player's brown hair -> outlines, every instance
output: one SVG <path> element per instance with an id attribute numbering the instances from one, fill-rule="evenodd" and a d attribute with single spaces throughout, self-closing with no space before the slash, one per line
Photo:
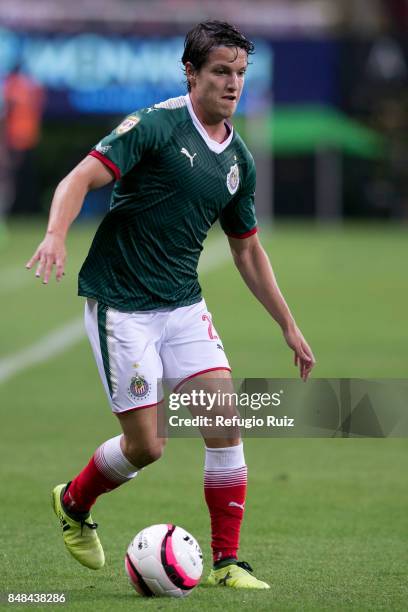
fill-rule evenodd
<path id="1" fill-rule="evenodd" d="M 184 52 L 181 60 L 184 66 L 189 61 L 198 72 L 206 62 L 209 54 L 213 48 L 223 46 L 239 49 L 244 49 L 248 55 L 254 53 L 255 46 L 235 27 L 229 23 L 214 20 L 203 22 L 198 24 L 187 33 L 184 44 Z M 188 91 L 192 90 L 190 84 L 187 78 L 187 85 Z"/>

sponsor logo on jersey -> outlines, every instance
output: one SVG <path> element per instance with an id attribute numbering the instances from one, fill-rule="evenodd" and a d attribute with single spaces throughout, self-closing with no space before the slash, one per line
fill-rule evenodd
<path id="1" fill-rule="evenodd" d="M 112 148 L 111 145 L 102 145 L 102 141 L 96 145 L 95 150 L 101 153 L 101 154 L 105 154 Z"/>
<path id="2" fill-rule="evenodd" d="M 138 124 L 140 120 L 140 118 L 134 115 L 130 115 L 129 117 L 125 118 L 122 122 L 116 129 L 116 133 L 120 135 L 127 132 Z"/>
<path id="3" fill-rule="evenodd" d="M 230 167 L 230 170 L 227 176 L 227 180 L 226 182 L 228 190 L 231 195 L 235 194 L 239 186 L 239 169 L 237 164 L 235 164 Z"/>
<path id="4" fill-rule="evenodd" d="M 138 374 L 131 378 L 129 389 L 129 393 L 133 399 L 138 399 L 143 398 L 147 396 L 150 390 L 150 385 L 142 375 Z"/>
<path id="5" fill-rule="evenodd" d="M 192 156 L 189 152 L 184 146 L 180 151 L 182 154 L 189 158 L 190 162 L 192 168 L 193 167 L 194 159 L 197 154 L 198 153 L 194 153 Z"/>

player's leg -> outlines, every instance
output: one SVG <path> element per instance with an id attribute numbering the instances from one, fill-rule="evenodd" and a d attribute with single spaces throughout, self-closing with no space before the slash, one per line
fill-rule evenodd
<path id="1" fill-rule="evenodd" d="M 123 433 L 106 441 L 98 447 L 88 463 L 83 469 L 65 488 L 63 496 L 63 502 L 66 509 L 73 515 L 87 513 L 101 494 L 111 491 L 134 478 L 140 469 L 159 459 L 164 448 L 165 440 L 156 438 L 157 418 L 157 405 L 145 408 L 117 414 Z"/>
<path id="2" fill-rule="evenodd" d="M 162 366 L 157 350 L 157 344 L 160 338 L 161 317 L 148 317 L 119 312 L 100 306 L 90 299 L 86 305 L 85 324 L 102 380 L 114 413 L 119 417 L 124 433 L 111 438 L 100 445 L 80 473 L 67 485 L 58 485 L 53 492 L 53 505 L 62 525 L 65 544 L 73 556 L 84 565 L 96 570 L 104 564 L 103 551 L 96 532 L 96 527 L 90 516 L 90 510 L 99 495 L 111 491 L 134 478 L 139 469 L 156 460 L 162 452 L 164 441 L 152 441 L 152 432 L 156 423 L 157 403 L 162 399 L 158 395 L 157 380 L 162 374 Z M 146 373 L 151 373 L 149 380 Z"/>
<path id="3" fill-rule="evenodd" d="M 218 427 L 214 426 L 201 428 L 205 446 L 204 492 L 211 519 L 211 542 L 214 565 L 207 582 L 211 585 L 228 586 L 234 588 L 266 589 L 270 586 L 254 577 L 249 563 L 238 561 L 240 532 L 244 515 L 247 487 L 247 472 L 242 441 L 237 427 Z M 206 397 L 220 397 L 220 401 L 211 408 L 213 423 L 218 415 L 228 419 L 238 415 L 232 398 L 234 391 L 229 371 L 219 370 L 197 376 L 191 379 L 179 389 L 184 393 L 190 393 L 194 390 L 205 392 Z M 192 414 L 197 415 L 195 409 Z"/>
<path id="4" fill-rule="evenodd" d="M 125 455 L 130 461 L 140 469 L 158 460 L 162 455 L 166 443 L 166 439 L 157 437 L 158 408 L 156 406 L 146 409 L 116 414 L 119 420 L 123 431 L 122 442 L 122 448 Z"/>
<path id="5" fill-rule="evenodd" d="M 211 519 L 211 543 L 214 561 L 214 570 L 210 576 L 209 584 L 222 584 L 239 588 L 268 588 L 267 584 L 258 580 L 248 572 L 248 564 L 239 565 L 237 558 L 240 533 L 244 512 L 247 482 L 247 469 L 244 456 L 243 447 L 238 428 L 233 428 L 217 431 L 210 427 L 201 429 L 205 445 L 204 493 Z M 221 391 L 226 397 L 234 392 L 231 379 L 229 364 L 219 337 L 212 324 L 211 316 L 204 301 L 191 307 L 178 309 L 174 316 L 172 335 L 164 341 L 162 348 L 162 357 L 166 381 L 170 378 L 176 391 L 188 392 L 194 389 L 212 394 Z M 211 412 L 213 417 L 219 414 L 229 417 L 236 414 L 235 404 L 227 401 L 222 405 L 215 405 Z"/>
<path id="6" fill-rule="evenodd" d="M 113 490 L 134 478 L 140 469 L 157 460 L 161 455 L 165 440 L 157 441 L 151 436 L 157 424 L 156 407 L 150 407 L 118 416 L 125 433 L 114 437 L 100 445 L 84 468 L 70 483 L 58 485 L 53 492 L 53 506 L 62 526 L 65 545 L 71 554 L 82 564 L 91 569 L 98 569 L 104 565 L 104 555 L 90 511 L 97 498 L 102 494 Z"/>
<path id="7" fill-rule="evenodd" d="M 243 447 L 238 428 L 225 428 L 214 425 L 216 417 L 221 415 L 228 419 L 236 415 L 235 404 L 228 400 L 226 405 L 214 404 L 206 414 L 210 415 L 212 425 L 200 428 L 205 444 L 204 488 L 204 492 L 211 519 L 211 543 L 214 564 L 218 567 L 226 565 L 232 560 L 237 560 L 241 525 L 243 520 L 247 485 L 247 467 L 245 461 Z M 179 388 L 179 392 L 190 394 L 195 390 L 200 393 L 204 392 L 203 397 L 230 397 L 234 392 L 230 374 L 227 370 L 213 370 L 190 379 Z M 207 406 L 191 408 L 192 415 L 196 416 L 206 410 Z"/>

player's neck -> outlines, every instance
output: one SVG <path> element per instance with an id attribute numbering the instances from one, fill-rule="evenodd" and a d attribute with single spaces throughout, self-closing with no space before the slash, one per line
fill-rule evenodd
<path id="1" fill-rule="evenodd" d="M 190 94 L 190 99 L 194 112 L 210 139 L 215 141 L 221 144 L 228 138 L 231 132 L 231 128 L 229 127 L 226 119 L 222 118 L 219 121 L 212 118 L 202 109 L 197 101 L 192 99 Z"/>

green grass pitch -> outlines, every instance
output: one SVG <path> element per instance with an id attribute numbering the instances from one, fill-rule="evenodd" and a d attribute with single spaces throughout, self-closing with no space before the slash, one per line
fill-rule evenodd
<path id="1" fill-rule="evenodd" d="M 0 487 L 0 592 L 66 592 L 66 610 L 237 610 L 406 610 L 408 598 L 407 506 L 408 442 L 404 439 L 369 440 L 365 439 L 247 439 L 245 444 L 249 475 L 247 510 L 241 538 L 241 558 L 252 563 L 259 577 L 270 582 L 272 590 L 257 593 L 199 586 L 187 600 L 149 600 L 136 597 L 127 583 L 122 560 L 129 540 L 145 525 L 174 521 L 192 532 L 203 546 L 206 574 L 210 567 L 209 522 L 202 491 L 203 446 L 199 439 L 171 439 L 162 460 L 142 472 L 134 482 L 100 498 L 93 512 L 108 558 L 104 569 L 96 573 L 81 567 L 64 551 L 60 530 L 50 506 L 51 487 L 76 475 L 100 442 L 119 433 L 117 421 L 111 416 L 86 338 L 61 354 L 21 371 L 0 385 L 1 426 Z M 407 377 L 407 332 L 406 229 L 395 226 L 346 226 L 338 229 L 310 224 L 279 226 L 261 231 L 262 241 L 271 258 L 280 286 L 317 358 L 315 377 Z M 76 275 L 95 228 L 77 223 L 70 234 L 67 273 L 62 283 L 44 287 L 23 267 L 43 233 L 44 225 L 28 222 L 10 224 L 8 241 L 0 251 L 0 293 L 2 308 L 0 360 L 12 356 L 82 313 L 82 300 L 76 297 Z M 201 277 L 204 294 L 237 376 L 291 377 L 297 374 L 279 331 L 244 286 L 228 258 Z M 216 243 L 210 235 L 207 248 Z M 27 609 L 16 604 L 9 609 Z M 56 605 L 44 609 L 65 609 Z"/>

